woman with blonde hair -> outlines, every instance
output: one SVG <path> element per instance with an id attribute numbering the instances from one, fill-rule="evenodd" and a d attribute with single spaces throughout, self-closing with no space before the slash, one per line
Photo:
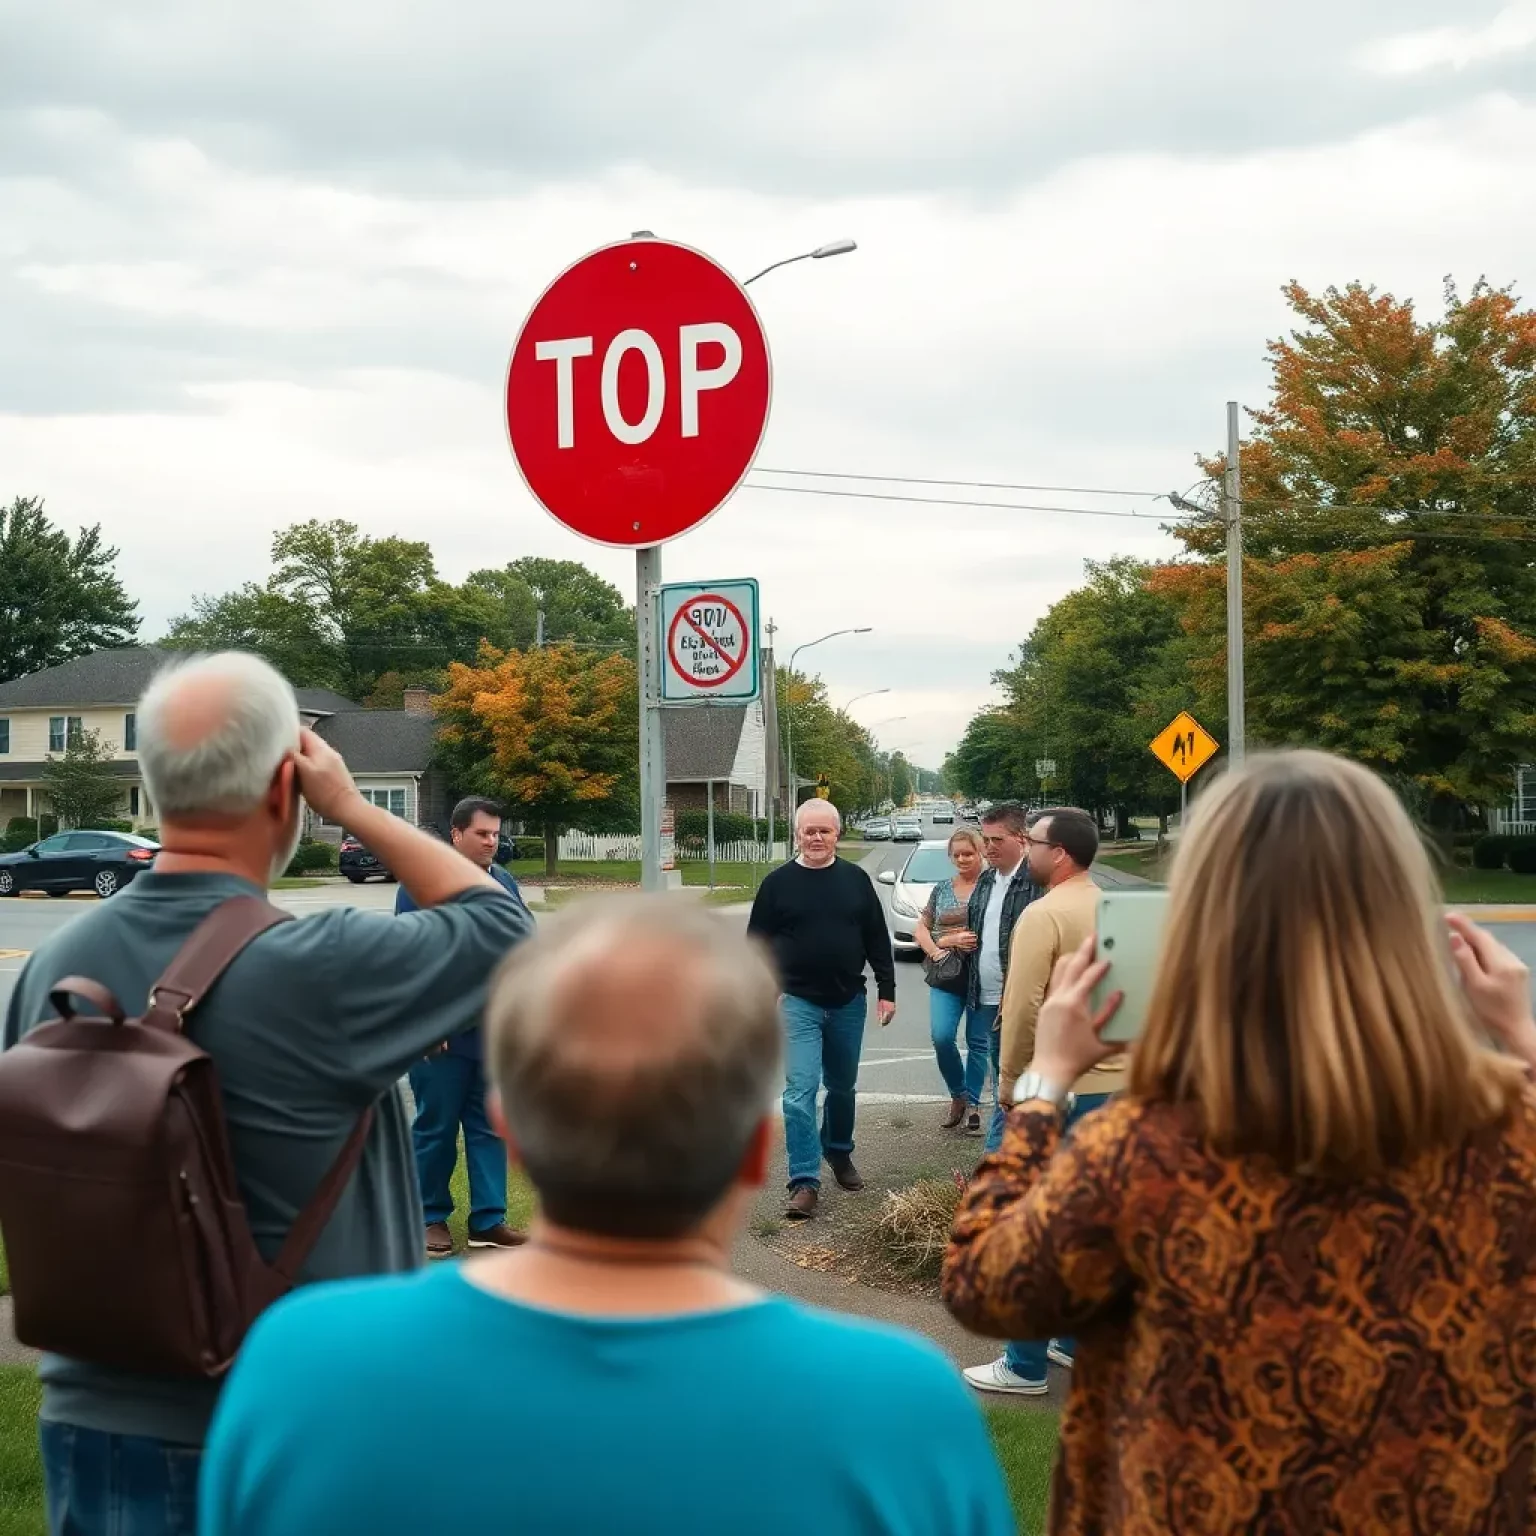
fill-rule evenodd
<path id="1" fill-rule="evenodd" d="M 1060 1141 L 1061 1089 L 1117 1048 L 1099 1037 L 1119 998 L 1094 1011 L 1089 997 L 1106 970 L 1087 946 L 1060 962 L 1038 1019 L 1034 1059 L 1000 1149 L 977 1170 L 958 1215 L 942 1284 L 948 1308 L 975 1331 L 1004 1338 L 1076 1333 L 1079 1345 L 1053 1486 L 1051 1532 L 1516 1533 L 1536 1529 L 1536 1038 L 1526 966 L 1462 917 L 1445 918 L 1423 844 L 1393 793 L 1363 767 L 1309 750 L 1255 759 L 1204 795 L 1174 864 L 1163 954 L 1125 1094 Z"/>
<path id="2" fill-rule="evenodd" d="M 969 927 L 969 903 L 983 867 L 982 834 L 974 827 L 958 827 L 949 835 L 946 852 L 955 874 L 937 880 L 914 932 L 914 940 L 924 955 L 924 977 L 929 989 L 931 1038 L 936 1062 L 950 1097 L 944 1128 L 964 1127 L 968 1135 L 981 1135 L 980 1101 L 986 1084 L 991 1048 L 991 1016 L 968 1003 L 970 972 L 979 938 Z M 966 1057 L 963 1064 L 957 1040 L 963 1018 L 965 1022 Z M 937 854 L 936 848 L 924 851 L 925 855 Z"/>

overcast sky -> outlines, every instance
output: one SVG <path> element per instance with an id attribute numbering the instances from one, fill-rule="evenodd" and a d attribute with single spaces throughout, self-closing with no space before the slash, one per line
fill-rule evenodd
<path id="1" fill-rule="evenodd" d="M 633 557 L 576 540 L 531 502 L 510 459 L 500 412 L 505 360 L 521 318 L 550 278 L 582 252 L 644 227 L 704 249 L 742 277 L 773 260 L 846 235 L 858 252 L 777 272 L 752 289 L 774 349 L 774 405 L 760 467 L 1155 492 L 1190 486 L 1196 455 L 1221 445 L 1226 399 L 1264 400 L 1264 341 L 1286 328 L 1280 283 L 1375 282 L 1437 313 L 1443 277 L 1530 285 L 1536 208 L 1536 0 L 1294 0 L 1286 8 L 1200 0 L 821 0 L 746 7 L 712 0 L 437 0 L 268 0 L 260 7 L 191 0 L 0 2 L 0 496 L 40 495 L 65 526 L 101 522 L 153 638 L 192 596 L 266 578 L 271 532 L 301 517 L 349 517 L 371 532 L 429 538 L 446 578 L 529 553 L 584 559 L 631 593 Z M 875 630 L 807 653 L 838 702 L 884 687 L 852 711 L 887 744 L 935 765 L 991 693 L 989 677 L 1091 557 L 1167 554 L 1153 500 L 1050 492 L 990 493 L 990 500 L 1144 513 L 1148 520 L 825 497 L 750 488 L 663 556 L 668 580 L 757 575 L 782 651 L 847 624 Z M 819 481 L 820 486 L 964 497 L 974 490 Z"/>

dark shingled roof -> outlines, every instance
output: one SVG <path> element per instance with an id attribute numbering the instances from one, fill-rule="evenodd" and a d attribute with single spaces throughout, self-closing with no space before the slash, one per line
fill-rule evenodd
<path id="1" fill-rule="evenodd" d="M 425 773 L 431 763 L 437 721 L 432 716 L 396 711 L 354 709 L 322 717 L 316 724 L 316 733 L 340 753 L 353 774 Z"/>
<path id="2" fill-rule="evenodd" d="M 666 781 L 673 782 L 729 781 L 735 761 L 748 706 L 720 706 L 666 709 L 662 710 L 665 747 Z"/>
<path id="3" fill-rule="evenodd" d="M 300 710 L 312 714 L 331 714 L 356 710 L 362 707 L 357 703 L 328 688 L 299 688 L 295 691 Z"/>
<path id="4" fill-rule="evenodd" d="M 152 678 L 175 653 L 150 645 L 101 650 L 0 684 L 0 709 L 15 707 L 130 705 L 136 703 Z"/>

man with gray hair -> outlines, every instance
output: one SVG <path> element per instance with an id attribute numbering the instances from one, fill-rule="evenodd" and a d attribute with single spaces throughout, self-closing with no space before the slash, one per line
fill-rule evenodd
<path id="1" fill-rule="evenodd" d="M 787 1066 L 783 1105 L 790 1194 L 785 1214 L 791 1221 L 814 1218 L 819 1204 L 821 1162 L 824 1156 L 841 1188 L 856 1192 L 865 1186 L 853 1162 L 857 1076 L 867 1011 L 865 966 L 872 968 L 877 986 L 879 1023 L 886 1026 L 895 1013 L 895 974 L 893 948 L 882 907 L 866 872 L 835 857 L 842 819 L 829 800 L 813 799 L 799 806 L 795 821 L 798 857 L 765 876 L 754 899 L 747 931 L 771 947 L 782 983 L 781 1009 L 787 1044 Z M 824 1079 L 826 1094 L 819 1140 L 816 1125 L 816 1101 Z"/>
<path id="2" fill-rule="evenodd" d="M 519 1530 L 642 1536 L 773 1536 L 808 1524 L 821 1536 L 1003 1536 L 1015 1527 L 981 1421 L 939 1350 L 914 1337 L 763 1294 L 730 1273 L 730 1256 L 769 1164 L 781 1038 L 767 957 L 715 915 L 662 896 L 587 902 L 556 919 L 512 955 L 495 981 L 486 1018 L 494 1116 L 540 1199 L 529 1242 L 414 1277 L 317 1287 L 276 1304 L 257 1325 L 233 1373 L 208 1445 L 202 1529 L 206 1536 L 279 1536 L 340 1528 L 387 1536 L 484 1528 L 499 1508 Z M 431 1341 L 433 1392 L 420 1391 L 418 1342 Z M 850 1433 L 850 1425 L 900 1424 L 900 1434 Z"/>
<path id="3" fill-rule="evenodd" d="M 238 954 L 187 1021 L 188 1034 L 216 1065 L 241 1194 L 257 1246 L 269 1263 L 369 1105 L 376 1113 L 358 1167 L 298 1278 L 307 1281 L 412 1269 L 421 1262 L 422 1216 L 409 1128 L 395 1084 L 415 1060 L 477 1021 L 490 974 L 509 948 L 532 929 L 526 910 L 456 850 L 363 799 L 339 754 L 301 725 L 293 689 L 267 663 L 249 654 L 228 653 L 185 660 L 154 679 L 137 709 L 140 765 L 160 821 L 162 850 L 152 870 L 51 937 L 26 963 L 6 1012 L 5 1047 L 56 1014 L 49 996 L 61 978 L 79 974 L 103 984 L 133 1015 L 143 1012 L 149 990 L 199 924 L 230 898 L 262 895 L 293 857 L 306 802 L 332 824 L 344 824 L 375 851 L 424 909 L 403 918 L 342 906 L 268 928 Z M 84 1536 L 111 1530 L 193 1533 L 200 1450 L 218 1393 L 217 1382 L 141 1376 L 81 1360 L 44 1357 L 41 1444 L 52 1528 Z"/>

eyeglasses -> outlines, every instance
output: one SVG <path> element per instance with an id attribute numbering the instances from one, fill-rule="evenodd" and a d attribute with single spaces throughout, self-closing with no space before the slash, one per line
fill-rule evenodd
<path id="1" fill-rule="evenodd" d="M 1049 839 L 1026 836 L 1025 841 L 1032 846 L 1052 848 L 1060 846 Z"/>

